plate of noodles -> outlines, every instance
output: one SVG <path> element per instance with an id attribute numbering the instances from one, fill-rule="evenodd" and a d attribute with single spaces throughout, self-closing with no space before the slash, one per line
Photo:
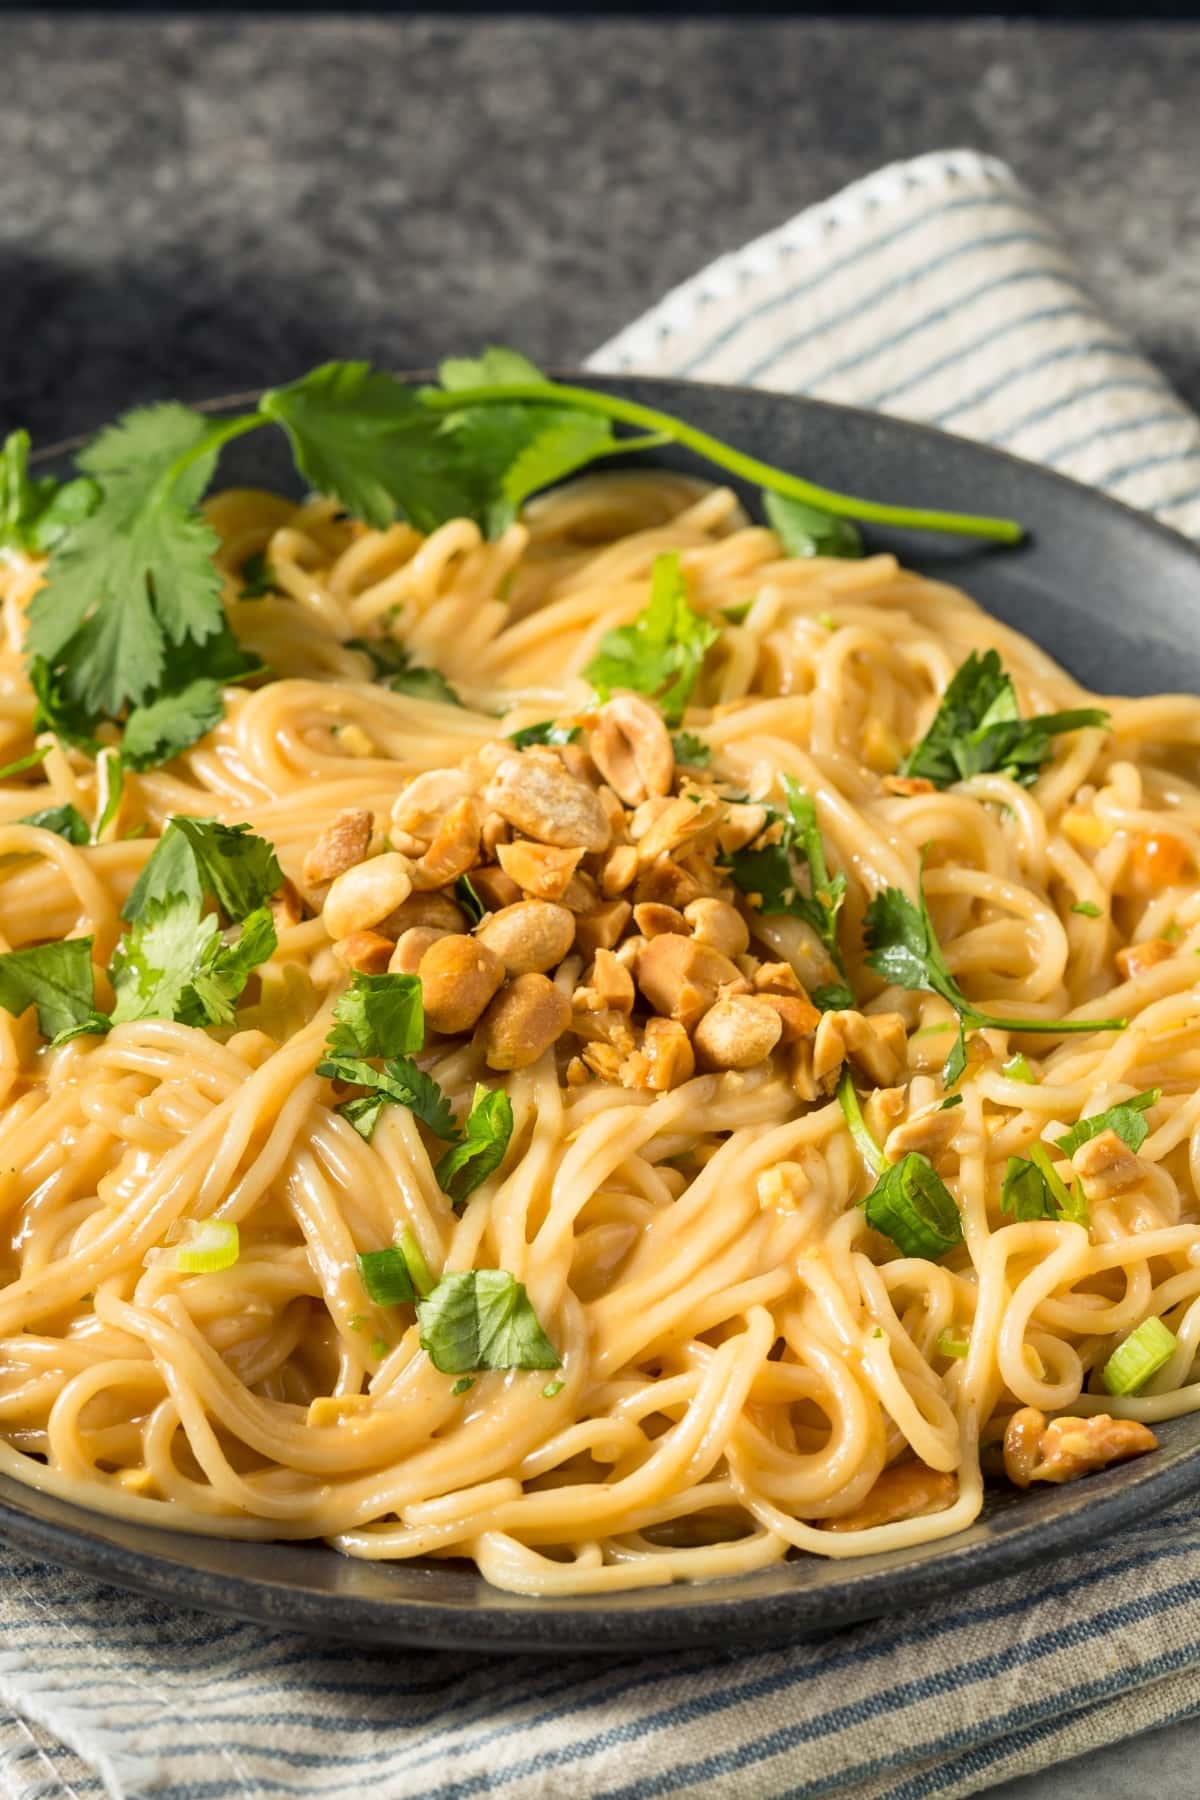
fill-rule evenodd
<path id="1" fill-rule="evenodd" d="M 787 1636 L 890 1610 L 1096 1542 L 1200 1484 L 1200 554 L 1168 529 L 1048 472 L 924 427 L 797 398 L 650 379 L 551 381 L 515 352 L 490 351 L 419 382 L 340 362 L 248 400 L 138 408 L 71 453 L 36 454 L 19 431 L 0 450 L 0 1532 L 29 1551 L 182 1603 L 363 1640 L 579 1650 Z"/>

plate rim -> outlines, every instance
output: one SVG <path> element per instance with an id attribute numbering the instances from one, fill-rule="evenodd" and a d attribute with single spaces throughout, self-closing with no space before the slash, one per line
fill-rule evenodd
<path id="1" fill-rule="evenodd" d="M 930 1589 L 960 1592 L 1080 1550 L 1091 1541 L 1200 1489 L 1199 1440 L 1161 1464 L 1096 1492 L 1087 1509 L 1004 1530 L 973 1544 L 949 1536 L 916 1563 L 894 1565 L 890 1558 L 849 1558 L 837 1565 L 848 1572 L 815 1588 L 793 1587 L 758 1595 L 742 1592 L 753 1573 L 705 1582 L 545 1600 L 499 1592 L 493 1604 L 449 1604 L 406 1592 L 390 1597 L 333 1593 L 266 1574 L 254 1576 L 197 1567 L 161 1548 L 124 1545 L 104 1532 L 123 1523 L 6 1476 L 0 1478 L 0 1538 L 99 1581 L 183 1605 L 281 1629 L 391 1645 L 414 1643 L 486 1651 L 652 1652 L 717 1642 L 766 1642 L 817 1634 L 929 1600 Z M 1200 572 L 1200 545 L 1157 517 L 1088 484 L 1012 452 L 920 421 L 804 395 L 669 376 L 554 368 L 552 377 L 611 392 L 685 389 L 720 400 L 732 396 L 849 423 L 858 431 L 884 430 L 926 444 L 943 457 L 962 455 L 1006 465 L 1018 481 L 1033 482 L 1068 507 L 1103 513 Z M 185 402 L 198 412 L 218 413 L 254 404 L 265 388 Z M 93 430 L 38 447 L 30 459 L 36 466 L 62 460 L 96 435 Z M 146 1546 L 160 1534 L 170 1548 L 197 1543 L 192 1535 L 146 1524 Z M 433 370 L 395 371 L 407 385 L 434 378 Z M 253 1547 L 254 1541 L 204 1534 L 201 1542 Z M 271 1551 L 287 1553 L 290 1544 L 268 1541 Z M 664 1591 L 673 1594 L 672 1605 L 655 1604 Z"/>

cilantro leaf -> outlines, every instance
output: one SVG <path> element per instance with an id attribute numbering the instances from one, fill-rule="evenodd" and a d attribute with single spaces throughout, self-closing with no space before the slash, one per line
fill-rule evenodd
<path id="1" fill-rule="evenodd" d="M 460 1140 L 441 1158 L 435 1170 L 435 1176 L 442 1190 L 449 1195 L 457 1209 L 501 1164 L 507 1151 L 514 1125 L 511 1102 L 504 1090 L 476 1085 L 472 1107 Z"/>
<path id="2" fill-rule="evenodd" d="M 252 969 L 270 957 L 277 944 L 273 921 L 265 907 L 249 915 L 240 931 L 226 943 L 215 915 L 201 915 L 196 899 L 179 895 L 150 901 L 116 948 L 110 970 L 115 996 L 113 1024 L 147 1018 L 172 1018 L 193 1026 L 231 1023 L 235 1004 Z"/>
<path id="3" fill-rule="evenodd" d="M 658 555 L 653 566 L 650 604 L 631 625 L 608 631 L 601 638 L 597 653 L 582 673 L 604 700 L 616 689 L 632 689 L 653 698 L 669 725 L 679 725 L 709 649 L 721 636 L 718 627 L 689 607 L 686 584 L 677 552 Z"/>
<path id="4" fill-rule="evenodd" d="M 466 407 L 443 415 L 445 427 L 456 445 L 476 490 L 475 513 L 491 537 L 497 536 L 512 522 L 525 500 L 598 458 L 625 447 L 614 436 L 612 422 L 598 413 L 574 407 L 513 399 Z M 518 352 L 493 346 L 477 358 L 455 358 L 444 361 L 438 371 L 443 390 L 448 392 L 532 382 L 545 383 L 543 372 Z"/>
<path id="5" fill-rule="evenodd" d="M 377 639 L 353 638 L 346 640 L 346 646 L 364 653 L 370 658 L 378 681 L 392 691 L 407 694 L 415 698 L 461 707 L 463 703 L 446 678 L 435 667 L 412 664 L 406 650 L 390 638 L 382 637 Z"/>
<path id="6" fill-rule="evenodd" d="M 176 692 L 162 694 L 148 704 L 134 709 L 127 719 L 121 748 L 123 759 L 134 770 L 145 770 L 171 760 L 191 747 L 219 723 L 224 713 L 221 689 L 217 681 L 201 676 Z"/>
<path id="7" fill-rule="evenodd" d="M 245 825 L 228 826 L 217 821 L 178 814 L 172 818 L 129 895 L 121 916 L 130 921 L 138 919 L 151 901 L 183 896 L 199 904 L 206 896 L 215 901 L 227 917 L 236 923 L 266 904 L 282 885 L 283 877 L 272 846 Z"/>
<path id="8" fill-rule="evenodd" d="M 728 863 L 733 881 L 766 916 L 785 914 L 800 918 L 810 926 L 821 941 L 838 971 L 844 973 L 837 933 L 837 920 L 848 887 L 845 874 L 829 875 L 814 801 L 793 778 L 784 776 L 786 810 L 770 806 L 771 826 L 765 835 L 774 840 L 735 852 Z M 828 1004 L 811 996 L 823 1010 L 855 1003 L 849 989 L 841 983 L 817 990 Z M 806 893 L 799 883 L 796 862 L 807 868 L 811 892 Z"/>
<path id="9" fill-rule="evenodd" d="M 181 997 L 176 1016 L 183 1023 L 195 1026 L 231 1024 L 235 1016 L 235 1006 L 253 970 L 272 956 L 277 946 L 277 936 L 271 912 L 264 907 L 250 913 L 229 940 L 210 937 Z"/>
<path id="10" fill-rule="evenodd" d="M 333 1023 L 325 1044 L 331 1055 L 355 1057 L 397 1057 L 421 1050 L 424 1039 L 424 1021 L 421 984 L 418 976 L 395 973 L 371 974 L 354 972 L 349 989 L 340 996 L 334 1007 Z"/>
<path id="11" fill-rule="evenodd" d="M 406 1304 L 416 1299 L 416 1292 L 402 1248 L 391 1246 L 377 1251 L 358 1253 L 357 1262 L 364 1289 L 369 1300 L 376 1305 L 389 1305 Z"/>
<path id="12" fill-rule="evenodd" d="M 474 493 L 462 470 L 461 450 L 440 419 L 423 407 L 415 392 L 388 373 L 372 370 L 368 362 L 327 362 L 291 384 L 269 391 L 260 402 L 260 411 L 287 431 L 298 469 L 318 492 L 335 496 L 350 512 L 376 529 L 385 529 L 398 517 L 407 518 L 418 530 L 430 532 L 448 519 L 474 513 Z"/>
<path id="13" fill-rule="evenodd" d="M 36 1007 L 39 1030 L 48 1040 L 85 1030 L 104 1028 L 94 1009 L 94 972 L 91 955 L 92 939 L 88 937 L 21 949 L 0 955 L 0 1006 L 18 1018 L 32 1005 Z"/>
<path id="14" fill-rule="evenodd" d="M 1068 1158 L 1082 1145 L 1106 1130 L 1113 1130 L 1134 1153 L 1139 1150 L 1149 1134 L 1149 1126 L 1143 1114 L 1161 1099 L 1161 1089 L 1156 1088 L 1141 1092 L 1098 1114 L 1081 1119 L 1057 1142 L 1057 1146 Z"/>
<path id="15" fill-rule="evenodd" d="M 389 1058 L 381 1072 L 367 1062 L 338 1051 L 326 1055 L 317 1066 L 318 1075 L 369 1088 L 369 1094 L 355 1097 L 337 1108 L 366 1140 L 370 1141 L 383 1106 L 388 1102 L 406 1107 L 437 1136 L 446 1141 L 453 1141 L 460 1135 L 449 1099 L 436 1081 L 407 1056 Z"/>
<path id="16" fill-rule="evenodd" d="M 25 815 L 16 821 L 49 830 L 74 845 L 79 846 L 88 844 L 90 837 L 89 827 L 83 816 L 73 804 L 64 804 Z"/>
<path id="17" fill-rule="evenodd" d="M 994 648 L 981 657 L 973 650 L 949 683 L 929 730 L 900 763 L 900 775 L 923 777 L 941 789 L 976 774 L 999 771 L 1025 786 L 1033 784 L 1050 752 L 1052 736 L 1089 725 L 1106 725 L 1109 715 L 1101 709 L 1083 708 L 1021 719 L 1015 689 Z"/>
<path id="18" fill-rule="evenodd" d="M 456 879 L 454 885 L 455 899 L 466 915 L 469 923 L 473 926 L 481 922 L 488 910 L 467 874 L 463 874 Z"/>
<path id="19" fill-rule="evenodd" d="M 671 742 L 677 763 L 693 767 L 706 767 L 712 762 L 712 747 L 697 735 L 689 731 L 680 731 L 671 734 Z"/>
<path id="20" fill-rule="evenodd" d="M 99 488 L 93 480 L 84 477 L 62 485 L 52 477 L 34 478 L 29 475 L 30 434 L 20 429 L 9 434 L 0 450 L 0 550 L 7 548 L 34 554 L 43 554 L 50 550 L 66 531 L 86 517 L 99 501 Z"/>
<path id="21" fill-rule="evenodd" d="M 142 702 L 159 684 L 168 646 L 203 641 L 221 628 L 220 577 L 212 559 L 219 540 L 195 506 L 212 475 L 225 428 L 182 406 L 171 403 L 131 411 L 97 438 L 78 458 L 80 466 L 102 484 L 99 504 L 56 543 L 48 569 L 48 583 L 31 602 L 28 648 L 60 677 L 64 698 L 94 716 L 118 717 L 126 704 Z"/>
<path id="22" fill-rule="evenodd" d="M 987 1027 L 1018 1032 L 1068 1034 L 1125 1029 L 1125 1019 L 1031 1020 L 992 1015 L 975 1007 L 964 994 L 947 966 L 926 903 L 922 880 L 919 876 L 917 906 L 899 889 L 889 888 L 876 894 L 866 909 L 863 934 L 869 951 L 866 963 L 888 983 L 914 991 L 930 991 L 946 999 L 958 1016 L 958 1035 L 942 1072 L 946 1086 L 953 1086 L 966 1067 L 965 1028 Z"/>
<path id="23" fill-rule="evenodd" d="M 780 539 L 787 557 L 798 558 L 819 556 L 856 559 L 865 554 L 862 538 L 857 527 L 848 519 L 823 512 L 807 503 L 764 489 L 762 499 L 768 523 Z"/>
<path id="24" fill-rule="evenodd" d="M 578 726 L 563 727 L 549 719 L 528 726 L 506 735 L 508 739 L 518 750 L 537 745 L 560 746 L 577 741 L 582 734 Z"/>
<path id="25" fill-rule="evenodd" d="M 524 1287 L 509 1273 L 498 1270 L 471 1270 L 444 1275 L 429 1295 L 416 1303 L 421 1345 L 441 1372 L 459 1374 L 488 1369 L 551 1369 L 561 1366 L 561 1357 L 542 1329 Z"/>
<path id="26" fill-rule="evenodd" d="M 1009 1156 L 1001 1191 L 1001 1209 L 1019 1222 L 1050 1218 L 1061 1218 L 1086 1226 L 1089 1221 L 1088 1206 L 1080 1188 L 1064 1182 L 1055 1169 L 1044 1144 L 1036 1143 L 1031 1148 L 1029 1160 Z"/>
<path id="27" fill-rule="evenodd" d="M 36 701 L 32 725 L 35 733 L 49 731 L 64 742 L 77 746 L 92 756 L 96 754 L 98 745 L 92 734 L 95 719 L 90 712 L 66 695 L 62 671 L 56 672 L 44 658 L 32 656 L 27 665 L 27 673 Z"/>

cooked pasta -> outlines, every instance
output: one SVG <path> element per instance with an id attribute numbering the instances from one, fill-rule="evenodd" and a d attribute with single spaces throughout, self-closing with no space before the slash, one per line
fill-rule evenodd
<path id="1" fill-rule="evenodd" d="M 239 1538 L 323 1539 L 353 1557 L 469 1559 L 497 1586 L 530 1595 L 583 1594 L 732 1575 L 788 1558 L 886 1552 L 958 1532 L 980 1513 L 985 1476 L 1060 1480 L 1154 1444 L 1146 1425 L 1200 1405 L 1193 1365 L 1200 1339 L 1199 701 L 1183 696 L 1107 700 L 1108 722 L 1059 731 L 1028 784 L 994 768 L 943 784 L 896 773 L 969 654 L 997 650 L 1027 717 L 1092 703 L 1046 654 L 947 586 L 901 569 L 892 557 L 790 559 L 729 493 L 661 472 L 590 476 L 539 500 L 491 543 L 469 522 L 370 531 L 325 502 L 230 490 L 211 501 L 230 623 L 270 675 L 225 690 L 225 719 L 173 762 L 126 778 L 97 842 L 77 843 L 28 817 L 67 806 L 95 824 L 109 763 L 43 734 L 44 759 L 0 786 L 0 931 L 5 951 L 90 937 L 100 1009 L 129 894 L 175 815 L 244 824 L 274 847 L 288 884 L 273 903 L 277 942 L 224 1027 L 142 1017 L 48 1046 L 33 1011 L 0 1013 L 0 1469 L 29 1485 L 129 1521 Z M 411 1105 L 384 1103 L 366 1137 L 345 1105 L 356 1084 L 318 1072 L 348 981 L 392 969 L 419 973 L 429 1029 L 417 1059 L 463 1120 L 477 1084 L 508 1093 L 514 1123 L 503 1159 L 456 1208 L 435 1173 L 446 1149 Z M 550 1358 L 453 1375 L 434 1363 L 412 1304 L 370 1298 L 360 1262 L 404 1240 L 429 1273 L 502 1270 L 523 1288 Z M 584 672 L 608 634 L 643 616 L 657 560 L 669 552 L 712 641 L 674 746 L 639 703 L 600 707 Z M 958 1022 L 945 995 L 888 981 L 869 961 L 862 930 L 872 896 L 921 883 L 948 970 L 969 997 L 965 1072 L 945 1070 Z M 785 778 L 812 800 L 831 882 L 846 877 L 834 935 L 729 875 L 739 851 L 778 848 Z M 954 1203 L 953 1245 L 942 1254 L 905 1253 L 861 1204 L 876 1179 L 848 1122 L 856 1096 L 884 1169 L 916 1152 Z M 39 561 L 1 560 L 0 761 L 33 747 L 33 703 L 20 648 Z M 398 641 L 412 663 L 436 668 L 463 704 L 391 690 L 352 642 Z M 1112 1354 L 1149 1320 L 1165 1321 L 1162 1355 L 1121 1394 L 1101 1381 Z M 528 817 L 530 768 L 575 792 L 579 816 Z M 173 1255 L 206 1222 L 238 1228 L 236 1261 Z M 1064 1152 L 1068 1129 L 1135 1097 L 1136 1130 L 1098 1129 Z M 1059 1205 L 1001 1204 L 1025 1167 Z M 270 568 L 270 592 L 242 599 L 240 570 L 256 555 Z M 551 719 L 560 739 L 515 749 L 510 734 Z M 482 1007 L 462 998 L 482 968 Z"/>

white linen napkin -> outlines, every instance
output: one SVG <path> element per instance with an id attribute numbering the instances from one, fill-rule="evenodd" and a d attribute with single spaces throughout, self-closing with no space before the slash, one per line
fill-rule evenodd
<path id="1" fill-rule="evenodd" d="M 174 1609 L 0 1550 L 0 1795 L 6 1800 L 67 1800 L 88 1795 L 161 1800 L 374 1799 L 523 1800 L 567 1794 L 629 1800 L 836 1796 L 841 1800 L 953 1800 L 1200 1710 L 1200 1503 L 1182 1503 L 1111 1541 L 1037 1571 L 812 1642 L 753 1652 L 693 1650 L 647 1659 L 494 1658 L 447 1652 L 364 1652 Z M 706 269 L 595 354 L 591 367 L 754 383 L 905 413 L 1011 449 L 1100 486 L 1200 537 L 1200 425 L 1085 291 L 1049 224 L 1002 164 L 959 151 L 887 169 Z"/>

